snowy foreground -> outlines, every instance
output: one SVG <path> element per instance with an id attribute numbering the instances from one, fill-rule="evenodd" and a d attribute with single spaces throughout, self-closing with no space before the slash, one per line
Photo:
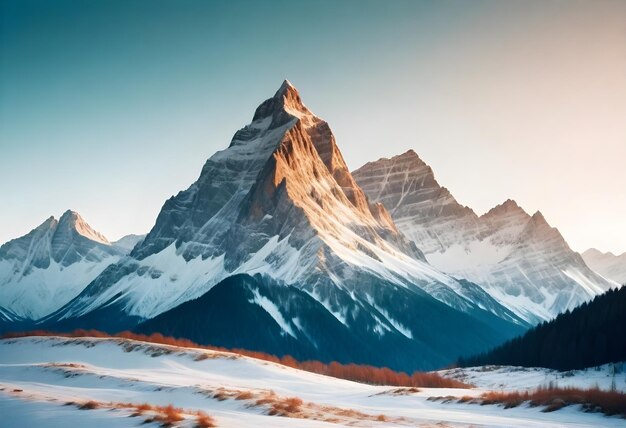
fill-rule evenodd
<path id="1" fill-rule="evenodd" d="M 339 426 L 498 427 L 603 427 L 626 426 L 626 420 L 594 413 L 585 413 L 573 406 L 549 413 L 525 406 L 509 409 L 498 406 L 429 401 L 428 396 L 477 396 L 488 390 L 533 388 L 555 379 L 555 373 L 541 369 L 483 368 L 448 370 L 441 374 L 473 382 L 477 389 L 444 389 L 420 388 L 418 392 L 390 387 L 366 385 L 310 373 L 234 354 L 151 344 L 122 339 L 36 337 L 0 340 L 0 426 L 5 427 L 121 427 L 158 426 L 143 423 L 150 415 L 150 411 L 131 417 L 136 410 L 115 403 L 163 405 L 172 404 L 183 409 L 183 419 L 176 426 L 191 427 L 196 424 L 195 413 L 199 410 L 208 413 L 219 427 L 335 427 Z M 556 379 L 559 386 L 609 386 L 612 380 L 606 368 L 599 371 L 572 372 L 570 376 Z M 301 398 L 298 411 L 286 416 L 270 415 L 273 408 L 289 397 Z M 618 389 L 625 389 L 626 378 L 620 373 L 615 380 Z M 80 410 L 80 403 L 96 401 L 96 409 Z"/>

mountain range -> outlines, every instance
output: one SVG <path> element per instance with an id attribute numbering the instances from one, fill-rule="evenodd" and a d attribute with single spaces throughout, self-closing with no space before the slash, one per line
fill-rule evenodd
<path id="1" fill-rule="evenodd" d="M 147 236 L 130 236 L 112 244 L 92 229 L 75 212 L 67 212 L 58 221 L 52 218 L 31 232 L 0 247 L 0 317 L 48 329 L 95 328 L 112 332 L 130 328 L 143 333 L 157 332 L 214 345 L 252 349 L 304 359 L 365 363 L 407 370 L 435 368 L 455 361 L 459 356 L 479 353 L 521 333 L 532 324 L 573 307 L 615 285 L 592 271 L 538 212 L 531 217 L 511 200 L 481 216 L 458 204 L 446 189 L 438 185 L 431 170 L 412 152 L 368 164 L 351 174 L 328 124 L 309 110 L 294 87 L 286 80 L 274 95 L 259 105 L 250 123 L 235 133 L 228 147 L 208 158 L 196 182 L 166 201 Z"/>
<path id="2" fill-rule="evenodd" d="M 356 180 L 371 201 L 382 203 L 389 211 L 398 228 L 423 251 L 428 262 L 442 271 L 457 277 L 467 279 L 481 285 L 487 292 L 526 321 L 533 323 L 553 318 L 560 313 L 573 308 L 616 285 L 614 281 L 608 280 L 590 269 L 581 256 L 570 248 L 558 230 L 550 226 L 541 213 L 528 214 L 514 201 L 510 199 L 479 216 L 470 208 L 459 204 L 449 191 L 436 181 L 432 168 L 422 161 L 413 150 L 401 155 L 368 163 L 352 173 Z"/>
<path id="3" fill-rule="evenodd" d="M 58 220 L 52 216 L 27 234 L 4 244 L 0 248 L 0 304 L 4 309 L 4 319 L 39 319 L 58 309 L 75 297 L 108 266 L 117 261 L 128 252 L 128 247 L 139 237 L 128 236 L 117 242 L 111 243 L 101 234 L 90 227 L 77 212 L 68 210 Z"/>

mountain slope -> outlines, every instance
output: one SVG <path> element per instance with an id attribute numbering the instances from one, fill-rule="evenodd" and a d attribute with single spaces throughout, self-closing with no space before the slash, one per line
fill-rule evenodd
<path id="1" fill-rule="evenodd" d="M 439 185 L 432 170 L 412 150 L 401 155 L 368 163 L 352 173 L 370 200 L 383 203 L 400 229 L 423 250 L 428 261 L 443 271 L 479 284 L 500 302 L 531 323 L 552 318 L 562 311 L 573 308 L 616 285 L 590 270 L 580 256 L 571 250 L 557 229 L 550 227 L 539 211 L 531 216 L 510 199 L 479 217 L 469 208 L 458 203 L 447 189 Z"/>
<path id="2" fill-rule="evenodd" d="M 563 313 L 553 320 L 533 328 L 520 337 L 513 340 L 482 355 L 461 360 L 461 366 L 471 366 L 489 364 L 552 368 L 560 370 L 569 370 L 597 366 L 607 363 L 626 361 L 626 288 L 617 288 L 595 297 L 593 301 L 587 302 L 570 312 Z"/>
<path id="3" fill-rule="evenodd" d="M 68 426 L 98 428 L 157 426 L 151 406 L 171 404 L 186 419 L 175 423 L 182 427 L 198 426 L 195 412 L 202 411 L 211 416 L 219 428 L 244 428 L 255 427 L 278 428 L 409 427 L 554 428 L 558 427 L 595 428 L 624 427 L 624 419 L 586 411 L 580 405 L 547 413 L 540 408 L 522 405 L 515 407 L 470 405 L 456 402 L 463 397 L 479 397 L 482 393 L 536 389 L 554 376 L 551 370 L 532 370 L 468 371 L 478 388 L 441 388 L 419 387 L 419 391 L 393 386 L 371 385 L 308 372 L 234 353 L 165 345 L 117 338 L 94 338 L 27 337 L 0 341 L 0 405 L 3 427 L 29 427 L 64 428 Z M 567 378 L 559 379 L 559 385 L 582 388 L 592 387 L 596 380 L 602 389 L 611 384 L 606 370 L 570 373 Z M 618 388 L 624 389 L 624 373 L 616 376 Z M 445 404 L 429 397 L 448 397 Z M 101 404 L 95 409 L 82 404 L 88 402 Z M 125 407 L 114 404 L 121 402 L 128 403 Z M 147 403 L 138 410 L 139 403 Z"/>
<path id="4" fill-rule="evenodd" d="M 266 276 L 241 274 L 226 278 L 201 297 L 184 303 L 137 326 L 134 331 L 145 334 L 158 333 L 175 337 L 185 337 L 202 344 L 262 351 L 281 356 L 290 355 L 301 360 L 318 359 L 328 362 L 335 360 L 345 363 L 363 363 L 385 366 L 400 370 L 430 369 L 444 366 L 469 349 L 482 349 L 495 338 L 501 340 L 510 334 L 510 326 L 492 314 L 486 314 L 483 319 L 453 309 L 418 289 L 397 288 L 383 295 L 384 301 L 361 302 L 361 311 L 346 311 L 345 317 L 330 312 L 324 304 L 302 289 L 300 284 L 289 285 L 280 283 Z M 376 289 L 381 287 L 392 288 L 392 284 L 373 282 L 360 284 L 369 296 L 378 296 Z M 375 318 L 376 324 L 368 328 L 370 316 Z M 395 350 L 399 352 L 380 353 L 380 349 Z M 391 313 L 389 308 L 405 309 Z"/>
<path id="5" fill-rule="evenodd" d="M 582 256 L 588 266 L 605 277 L 614 281 L 620 284 L 626 284 L 626 253 L 617 256 L 610 252 L 604 253 L 592 248 L 585 251 Z"/>
<path id="6" fill-rule="evenodd" d="M 8 310 L 21 317 L 32 320 L 40 318 L 58 309 L 79 294 L 88 283 L 101 273 L 106 266 L 118 260 L 127 251 L 112 244 L 101 234 L 93 229 L 75 212 L 67 210 L 58 221 L 52 216 L 26 235 L 8 242 L 0 247 L 0 304 Z"/>
<path id="7" fill-rule="evenodd" d="M 399 231 L 383 205 L 370 203 L 349 172 L 327 123 L 315 115 L 303 104 L 297 91 L 289 82 L 284 82 L 276 94 L 258 106 L 251 123 L 235 134 L 228 148 L 213 155 L 205 164 L 198 180 L 187 189 L 166 201 L 153 228 L 142 242 L 136 245 L 130 256 L 104 270 L 78 297 L 44 322 L 53 325 L 76 326 L 89 316 L 89 326 L 109 330 L 111 320 L 128 320 L 128 328 L 137 320 L 147 320 L 207 293 L 222 280 L 236 274 L 259 274 L 298 289 L 309 296 L 353 333 L 357 331 L 370 337 L 399 334 L 410 340 L 417 334 L 398 320 L 429 294 L 455 311 L 459 311 L 480 322 L 493 322 L 492 334 L 477 335 L 475 345 L 480 346 L 497 342 L 519 331 L 524 322 L 473 283 L 458 280 L 442 273 L 427 263 L 421 251 Z M 433 355 L 425 364 L 451 357 L 428 342 L 421 347 L 424 355 Z M 401 306 L 393 306 L 391 297 L 406 289 L 408 296 Z M 288 314 L 288 300 L 273 303 Z M 103 314 L 97 322 L 93 315 L 99 311 Z"/>
<path id="8" fill-rule="evenodd" d="M 5 308 L 0 306 L 0 334 L 3 334 L 8 331 L 23 331 L 28 329 L 28 321 L 11 311 Z"/>

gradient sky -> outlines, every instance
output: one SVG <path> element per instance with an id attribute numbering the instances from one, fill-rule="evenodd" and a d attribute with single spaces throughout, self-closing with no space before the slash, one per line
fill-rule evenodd
<path id="1" fill-rule="evenodd" d="M 510 197 L 531 213 L 540 209 L 551 224 L 558 227 L 575 251 L 592 247 L 617 253 L 626 251 L 626 1 L 439 1 L 320 1 L 298 2 L 146 0 L 63 1 L 0 0 L 0 242 L 22 235 L 46 219 L 71 207 L 112 240 L 128 233 L 145 233 L 150 229 L 165 199 L 192 184 L 206 159 L 217 150 L 226 147 L 235 131 L 250 121 L 257 104 L 273 94 L 286 77 L 298 88 L 307 106 L 330 123 L 349 166 L 354 169 L 368 161 L 414 149 L 433 168 L 440 183 L 449 188 L 459 201 L 481 213 Z"/>

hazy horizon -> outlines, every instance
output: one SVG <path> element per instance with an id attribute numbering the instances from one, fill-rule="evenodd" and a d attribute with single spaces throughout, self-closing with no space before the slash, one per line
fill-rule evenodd
<path id="1" fill-rule="evenodd" d="M 53 214 L 57 218 L 68 208 L 79 212 L 91 226 L 113 241 L 129 233 L 148 233 L 164 201 L 196 180 L 207 157 L 228 145 L 233 134 L 251 120 L 255 107 L 275 92 L 286 77 L 297 87 L 306 105 L 329 124 L 352 171 L 367 162 L 413 150 L 433 168 L 437 180 L 463 204 L 481 214 L 510 197 L 528 212 L 541 211 L 551 225 L 558 228 L 573 249 L 581 252 L 591 247 L 619 254 L 626 251 L 626 1 L 437 2 L 324 2 L 316 4 L 237 2 L 228 3 L 155 1 L 59 2 L 25 1 L 0 4 L 0 190 L 5 206 L 0 224 L 0 244 L 25 234 Z"/>

